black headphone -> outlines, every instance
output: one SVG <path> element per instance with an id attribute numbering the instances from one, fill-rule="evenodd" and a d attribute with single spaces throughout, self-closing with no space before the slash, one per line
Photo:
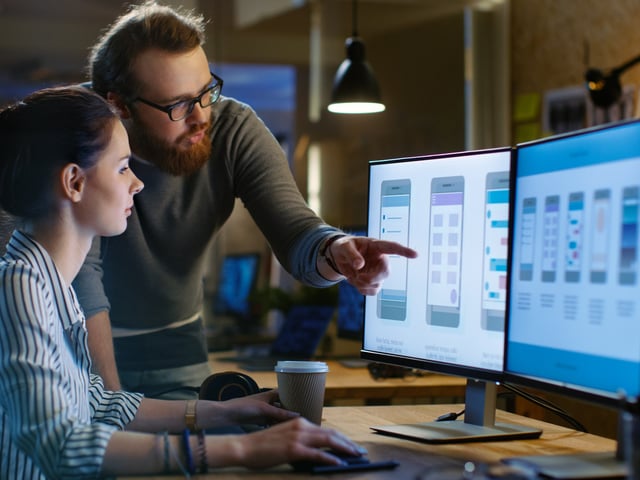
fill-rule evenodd
<path id="1" fill-rule="evenodd" d="M 216 373 L 209 376 L 202 383 L 199 390 L 199 399 L 204 400 L 211 400 L 222 401 L 254 394 L 258 393 L 262 391 L 254 380 L 248 375 L 238 372 L 226 372 Z"/>

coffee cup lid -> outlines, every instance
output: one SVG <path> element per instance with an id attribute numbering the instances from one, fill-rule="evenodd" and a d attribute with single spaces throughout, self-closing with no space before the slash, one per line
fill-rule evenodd
<path id="1" fill-rule="evenodd" d="M 325 362 L 315 361 L 278 361 L 275 367 L 275 372 L 294 373 L 324 373 L 329 371 L 328 366 Z"/>

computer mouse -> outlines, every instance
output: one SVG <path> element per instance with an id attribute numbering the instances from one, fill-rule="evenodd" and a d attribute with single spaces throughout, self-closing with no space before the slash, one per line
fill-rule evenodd
<path id="1" fill-rule="evenodd" d="M 398 462 L 392 461 L 385 461 L 371 462 L 367 456 L 360 456 L 346 455 L 340 452 L 335 452 L 331 451 L 330 453 L 338 457 L 343 461 L 343 465 L 332 465 L 308 461 L 304 461 L 292 462 L 291 465 L 295 471 L 316 474 L 324 474 L 360 470 L 392 469 L 398 466 Z"/>
<path id="2" fill-rule="evenodd" d="M 291 465 L 296 471 L 304 472 L 308 472 L 312 471 L 315 467 L 332 467 L 336 465 L 332 465 L 311 461 L 304 461 L 300 461 L 292 462 Z M 347 455 L 341 452 L 333 451 L 326 452 L 339 458 L 348 465 L 358 463 L 368 463 L 369 461 L 366 456 L 357 456 Z"/>

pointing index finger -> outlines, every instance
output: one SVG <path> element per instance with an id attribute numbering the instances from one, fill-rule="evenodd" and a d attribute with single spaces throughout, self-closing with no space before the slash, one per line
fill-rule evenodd
<path id="1" fill-rule="evenodd" d="M 375 247 L 380 253 L 387 254 L 394 254 L 403 256 L 409 258 L 415 258 L 419 255 L 416 251 L 408 247 L 402 245 L 398 243 L 384 240 L 375 240 Z"/>

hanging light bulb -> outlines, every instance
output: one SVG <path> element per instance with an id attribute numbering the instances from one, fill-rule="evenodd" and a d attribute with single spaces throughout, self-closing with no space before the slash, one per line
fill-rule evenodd
<path id="1" fill-rule="evenodd" d="M 373 113 L 385 111 L 385 106 L 381 101 L 379 86 L 372 69 L 365 59 L 365 49 L 364 44 L 358 36 L 356 27 L 357 19 L 357 2 L 353 0 L 352 6 L 353 10 L 352 18 L 353 26 L 353 34 L 345 41 L 347 57 L 340 65 L 334 79 L 331 101 L 328 107 L 329 112 L 350 114 Z"/>

